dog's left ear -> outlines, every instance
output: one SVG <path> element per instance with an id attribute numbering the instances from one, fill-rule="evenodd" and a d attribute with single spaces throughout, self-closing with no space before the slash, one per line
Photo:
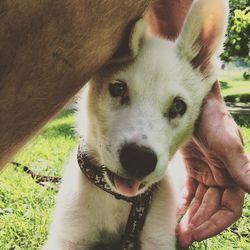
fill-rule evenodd
<path id="1" fill-rule="evenodd" d="M 117 64 L 127 62 L 134 59 L 138 54 L 139 54 L 143 38 L 144 38 L 146 31 L 146 25 L 145 20 L 141 18 L 142 19 L 137 20 L 132 26 L 129 32 L 129 34 L 127 38 L 115 54 L 108 62 L 108 64 Z"/>
<path id="2" fill-rule="evenodd" d="M 193 4 L 190 10 L 185 22 L 181 33 L 177 41 L 177 47 L 178 53 L 180 57 L 188 60 L 192 64 L 193 68 L 197 68 L 205 74 L 213 58 L 218 55 L 219 49 L 222 48 L 226 28 L 228 9 L 228 0 L 196 0 Z"/>

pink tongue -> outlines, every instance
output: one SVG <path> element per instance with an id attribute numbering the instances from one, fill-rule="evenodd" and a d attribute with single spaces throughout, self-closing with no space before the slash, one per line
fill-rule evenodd
<path id="1" fill-rule="evenodd" d="M 127 196 L 134 196 L 138 192 L 140 184 L 140 182 L 135 180 L 127 180 L 120 178 L 116 176 L 114 178 L 114 183 L 119 192 Z"/>

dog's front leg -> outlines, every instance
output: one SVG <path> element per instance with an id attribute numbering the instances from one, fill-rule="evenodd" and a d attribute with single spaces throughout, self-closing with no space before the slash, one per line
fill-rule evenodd
<path id="1" fill-rule="evenodd" d="M 145 225 L 141 237 L 141 250 L 150 250 L 154 249 L 161 250 L 172 250 L 176 249 L 176 238 L 175 234 L 176 220 L 176 209 L 177 211 L 175 192 L 171 183 L 168 177 L 165 177 L 160 183 L 158 188 L 154 194 L 151 206 L 145 222 Z"/>
<path id="2" fill-rule="evenodd" d="M 60 240 L 54 239 L 50 239 L 42 249 L 43 250 L 77 250 L 77 248 L 75 244 L 69 242 L 65 242 Z"/>
<path id="3" fill-rule="evenodd" d="M 67 165 L 65 171 L 61 186 L 58 195 L 57 200 L 57 204 L 54 212 L 52 221 L 49 232 L 48 239 L 45 246 L 44 246 L 43 250 L 83 250 L 88 249 L 86 246 L 87 233 L 89 229 L 88 210 L 84 210 L 84 202 L 86 201 L 84 191 L 83 193 L 84 188 L 88 189 L 84 183 L 82 174 L 79 169 L 77 161 L 75 156 L 77 152 L 74 152 L 71 159 Z"/>

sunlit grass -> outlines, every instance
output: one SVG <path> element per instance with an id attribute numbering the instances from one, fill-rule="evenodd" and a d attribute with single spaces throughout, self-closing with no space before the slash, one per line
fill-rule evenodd
<path id="1" fill-rule="evenodd" d="M 236 69 L 234 70 L 221 70 L 220 73 L 219 80 L 222 81 L 222 92 L 223 96 L 230 95 L 240 94 L 245 93 L 249 93 L 250 95 L 250 80 L 245 80 L 243 77 L 243 75 L 244 69 L 238 70 L 240 69 Z"/>
<path id="2" fill-rule="evenodd" d="M 47 228 L 50 221 L 51 212 L 55 202 L 55 191 L 48 189 L 36 184 L 34 180 L 20 169 L 16 169 L 13 165 L 9 165 L 0 176 L 0 250 L 7 250 L 13 249 L 31 250 L 40 249 L 47 236 Z M 57 176 L 62 174 L 63 168 L 63 163 L 76 144 L 77 140 L 72 129 L 74 118 L 72 112 L 66 111 L 49 123 L 45 128 L 42 133 L 32 140 L 19 154 L 14 160 L 30 167 L 33 171 L 47 175 Z"/>

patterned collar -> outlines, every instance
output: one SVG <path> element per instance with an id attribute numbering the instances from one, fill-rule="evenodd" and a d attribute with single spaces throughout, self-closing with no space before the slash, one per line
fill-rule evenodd
<path id="1" fill-rule="evenodd" d="M 77 158 L 79 166 L 84 175 L 94 184 L 98 187 L 107 192 L 113 195 L 116 199 L 120 199 L 125 201 L 131 203 L 131 208 L 124 234 L 122 240 L 122 250 L 136 250 L 140 249 L 139 242 L 139 237 L 144 225 L 145 220 L 152 198 L 153 191 L 156 189 L 156 184 L 152 185 L 151 188 L 141 195 L 134 197 L 127 197 L 119 194 L 112 191 L 110 187 L 106 182 L 104 176 L 105 166 L 97 166 L 92 163 L 87 156 L 83 149 L 79 145 L 78 149 Z"/>

